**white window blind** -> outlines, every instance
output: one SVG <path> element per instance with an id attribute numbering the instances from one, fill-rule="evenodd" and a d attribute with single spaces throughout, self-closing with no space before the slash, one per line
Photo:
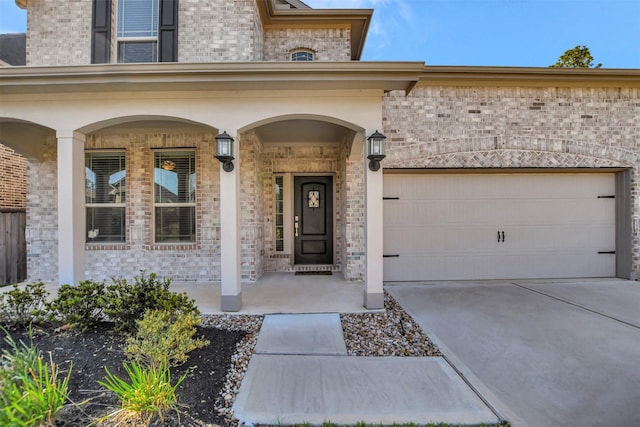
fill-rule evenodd
<path id="1" fill-rule="evenodd" d="M 154 62 L 158 62 L 158 31 L 159 19 L 158 15 L 159 7 L 159 0 L 119 0 L 118 7 L 118 62 L 123 63 L 131 63 Z"/>
<path id="2" fill-rule="evenodd" d="M 154 189 L 155 241 L 159 243 L 184 242 L 195 242 L 196 238 L 196 172 L 195 151 L 157 151 L 154 155 Z"/>
<path id="3" fill-rule="evenodd" d="M 118 7 L 118 38 L 144 37 L 157 37 L 158 33 L 158 0 L 119 0 Z"/>
<path id="4" fill-rule="evenodd" d="M 86 214 L 86 242 L 124 242 L 126 238 L 126 217 L 125 213 L 126 191 L 126 179 L 125 154 L 122 150 L 117 152 L 86 152 L 85 157 L 85 192 Z"/>

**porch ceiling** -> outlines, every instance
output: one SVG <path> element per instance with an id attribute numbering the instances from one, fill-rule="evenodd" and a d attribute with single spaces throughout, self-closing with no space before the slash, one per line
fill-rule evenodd
<path id="1" fill-rule="evenodd" d="M 55 131 L 32 123 L 0 118 L 0 143 L 12 149 L 21 155 L 31 160 L 36 160 L 40 158 L 42 153 L 42 146 L 46 138 L 55 138 Z"/>
<path id="2" fill-rule="evenodd" d="M 337 143 L 345 140 L 345 136 L 353 138 L 353 131 L 343 126 L 318 120 L 300 119 L 292 119 L 266 124 L 255 129 L 257 135 L 263 143 L 292 143 L 301 142 L 324 143 Z"/>

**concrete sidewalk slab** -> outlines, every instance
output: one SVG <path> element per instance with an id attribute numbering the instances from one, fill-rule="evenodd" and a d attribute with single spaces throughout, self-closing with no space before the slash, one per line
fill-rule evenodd
<path id="1" fill-rule="evenodd" d="M 422 358 L 327 356 L 253 355 L 233 407 L 235 416 L 243 423 L 275 425 L 308 423 L 317 425 L 327 421 L 339 424 L 355 424 L 361 421 L 370 424 L 417 423 L 493 424 L 500 421 L 443 359 L 436 357 Z"/>
<path id="2" fill-rule="evenodd" d="M 637 307 L 640 293 L 640 282 L 613 278 L 608 279 L 574 279 L 511 281 L 515 284 L 573 303 L 602 314 L 631 324 L 640 327 L 640 311 Z"/>
<path id="3" fill-rule="evenodd" d="M 324 313 L 322 314 L 298 314 L 276 315 L 265 315 L 254 351 L 259 354 L 290 354 L 347 355 L 339 313 Z"/>

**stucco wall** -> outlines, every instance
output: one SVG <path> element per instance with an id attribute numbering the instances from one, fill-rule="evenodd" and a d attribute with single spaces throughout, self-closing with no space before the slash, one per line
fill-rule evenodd
<path id="1" fill-rule="evenodd" d="M 0 208 L 26 208 L 26 159 L 4 145 L 0 144 Z"/>
<path id="2" fill-rule="evenodd" d="M 402 92 L 390 92 L 384 99 L 384 132 L 387 137 L 387 157 L 383 162 L 384 168 L 561 168 L 574 167 L 585 168 L 618 167 L 631 168 L 633 215 L 640 215 L 640 89 L 576 88 L 478 87 L 430 87 L 418 85 L 407 98 Z M 633 270 L 640 273 L 640 241 L 637 235 L 633 238 Z"/>
<path id="3" fill-rule="evenodd" d="M 315 59 L 319 61 L 350 61 L 351 57 L 350 28 L 344 28 L 316 28 L 306 29 L 302 28 L 288 29 L 269 29 L 265 31 L 264 43 L 265 47 L 264 52 L 264 60 L 269 61 L 290 61 L 290 52 L 295 49 L 311 49 L 315 54 Z"/>

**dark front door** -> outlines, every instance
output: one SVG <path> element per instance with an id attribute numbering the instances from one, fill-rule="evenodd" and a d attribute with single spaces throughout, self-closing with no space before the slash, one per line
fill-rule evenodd
<path id="1" fill-rule="evenodd" d="M 333 176 L 300 176 L 294 178 L 294 224 L 295 264 L 333 264 Z"/>

